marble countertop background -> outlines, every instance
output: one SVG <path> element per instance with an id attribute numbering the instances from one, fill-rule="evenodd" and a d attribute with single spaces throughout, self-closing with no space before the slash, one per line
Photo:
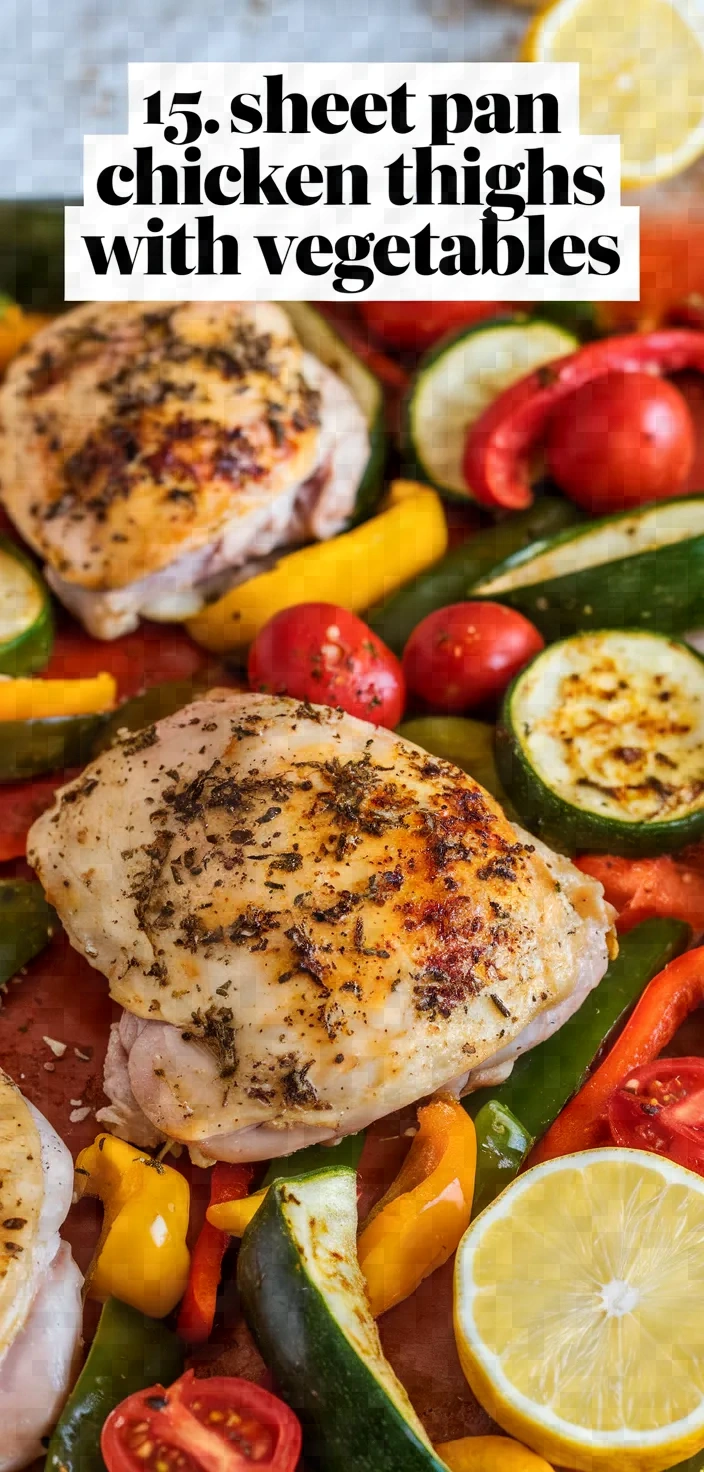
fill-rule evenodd
<path id="1" fill-rule="evenodd" d="M 357 61 L 497 60 L 514 58 L 530 12 L 509 0 L 0 0 L 4 44 L 0 50 L 0 200 L 81 197 L 82 143 L 84 133 L 121 132 L 126 129 L 127 61 L 243 60 L 269 62 L 292 60 Z M 648 190 L 640 202 L 632 195 L 629 202 L 668 203 L 673 190 L 698 212 L 704 203 L 704 163 L 704 159 L 666 190 Z"/>
<path id="2" fill-rule="evenodd" d="M 526 11 L 497 0 L 2 0 L 3 44 L 0 54 L 0 199 L 79 196 L 81 192 L 83 133 L 120 132 L 126 129 L 127 61 L 247 60 L 272 62 L 290 60 L 491 60 L 512 58 L 526 23 Z"/>

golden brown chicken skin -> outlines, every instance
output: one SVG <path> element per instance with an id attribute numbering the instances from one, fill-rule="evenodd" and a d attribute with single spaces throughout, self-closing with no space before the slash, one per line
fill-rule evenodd
<path id="1" fill-rule="evenodd" d="M 112 637 L 136 625 L 139 615 L 183 616 L 200 605 L 168 605 L 211 574 L 312 534 L 306 520 L 323 490 L 321 424 L 326 401 L 333 402 L 326 414 L 344 427 L 357 410 L 342 382 L 303 352 L 284 311 L 273 303 L 154 304 L 88 304 L 68 313 L 39 334 L 11 366 L 0 392 L 0 491 L 5 508 L 23 536 L 45 561 L 50 582 L 59 596 L 99 637 Z M 366 454 L 364 421 L 351 473 Z M 343 503 L 332 529 L 343 524 L 351 505 Z"/>
<path id="2" fill-rule="evenodd" d="M 131 1133 L 130 1093 L 153 1128 L 224 1159 L 267 1158 L 315 1139 L 333 1139 L 445 1086 L 460 1086 L 498 1060 L 506 1073 L 516 1052 L 555 1029 L 599 980 L 607 964 L 613 916 L 599 885 L 513 829 L 495 802 L 472 779 L 391 733 L 336 711 L 261 695 L 217 692 L 109 751 L 58 796 L 56 808 L 39 819 L 30 833 L 29 856 L 74 945 L 109 978 L 112 994 L 126 1010 L 109 1057 L 108 1092 L 128 1112 L 111 1116 Z"/>

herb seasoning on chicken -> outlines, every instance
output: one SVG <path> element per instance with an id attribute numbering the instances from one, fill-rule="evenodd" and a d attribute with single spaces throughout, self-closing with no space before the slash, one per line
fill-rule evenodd
<path id="1" fill-rule="evenodd" d="M 267 696 L 218 691 L 155 725 L 156 739 L 140 748 L 131 737 L 105 754 L 63 791 L 30 831 L 29 856 L 73 943 L 109 980 L 113 996 L 126 1009 L 112 1036 L 106 1075 L 111 1123 L 144 1145 L 165 1134 L 222 1160 L 260 1159 L 339 1137 L 440 1088 L 472 1088 L 509 1073 L 514 1057 L 562 1024 L 604 974 L 612 941 L 612 912 L 599 885 L 512 827 L 492 798 L 467 775 L 395 735 L 337 711 Z"/>

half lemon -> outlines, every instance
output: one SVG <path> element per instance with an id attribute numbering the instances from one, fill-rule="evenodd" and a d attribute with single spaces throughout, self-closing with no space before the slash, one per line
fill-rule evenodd
<path id="1" fill-rule="evenodd" d="M 474 1221 L 458 1248 L 455 1273 L 455 1336 L 465 1376 L 479 1401 L 505 1430 L 554 1464 L 588 1472 L 662 1472 L 704 1447 L 704 1179 L 671 1162 L 646 1152 L 607 1148 L 551 1160 L 525 1173 Z"/>
<path id="2" fill-rule="evenodd" d="M 696 0 L 622 0 L 616 5 L 605 4 L 603 0 L 554 0 L 533 21 L 522 48 L 522 60 L 540 62 L 580 62 L 581 131 L 586 134 L 619 134 L 622 147 L 621 178 L 625 187 L 637 187 L 674 176 L 690 164 L 704 149 L 704 15 Z"/>

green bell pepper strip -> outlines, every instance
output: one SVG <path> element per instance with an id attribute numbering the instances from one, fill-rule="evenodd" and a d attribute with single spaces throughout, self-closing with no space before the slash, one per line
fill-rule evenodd
<path id="1" fill-rule="evenodd" d="M 161 1322 L 146 1317 L 113 1297 L 104 1304 L 95 1336 L 82 1371 L 50 1440 L 44 1472 L 100 1472 L 104 1465 L 100 1451 L 100 1435 L 107 1416 L 128 1395 L 156 1384 L 168 1386 L 182 1374 L 185 1349 L 177 1335 Z"/>
<path id="2" fill-rule="evenodd" d="M 601 982 L 588 996 L 576 1013 L 553 1036 L 518 1058 L 508 1079 L 496 1088 L 484 1088 L 467 1097 L 463 1103 L 474 1120 L 487 1100 L 498 1102 L 510 1111 L 536 1140 L 543 1135 L 568 1101 L 583 1084 L 600 1049 L 633 1006 L 650 980 L 687 947 L 691 936 L 690 928 L 682 922 L 670 919 L 648 919 L 621 937 L 618 956 L 611 962 Z"/>
<path id="3" fill-rule="evenodd" d="M 120 730 L 125 729 L 131 732 L 136 732 L 176 712 L 218 682 L 225 683 L 221 670 L 210 670 L 210 672 L 201 671 L 193 679 L 165 682 L 152 686 L 136 696 L 129 699 L 108 714 L 97 732 L 90 756 L 97 756 L 113 744 Z"/>
<path id="4" fill-rule="evenodd" d="M 540 303 L 540 319 L 548 321 L 573 333 L 582 343 L 592 341 L 607 334 L 601 323 L 597 304 L 590 302 L 561 302 Z"/>
<path id="5" fill-rule="evenodd" d="M 282 1180 L 290 1180 L 306 1174 L 328 1168 L 346 1167 L 357 1170 L 366 1134 L 362 1131 L 356 1134 L 344 1137 L 337 1145 L 328 1146 L 318 1145 L 309 1146 L 286 1157 L 280 1157 L 270 1162 L 262 1183 L 263 1188 Z"/>
<path id="6" fill-rule="evenodd" d="M 87 714 L 0 722 L 0 784 L 17 782 L 51 772 L 84 765 L 90 760 L 95 740 L 106 719 L 106 714 Z"/>
<path id="7" fill-rule="evenodd" d="M 474 1192 L 472 1204 L 472 1219 L 488 1206 L 517 1175 L 533 1144 L 533 1139 L 518 1119 L 497 1098 L 490 1098 L 479 1110 L 474 1120 L 477 1140 L 477 1159 Z"/>
<path id="8" fill-rule="evenodd" d="M 400 590 L 367 612 L 364 618 L 377 635 L 399 656 L 411 634 L 426 616 L 438 609 L 467 598 L 473 585 L 505 558 L 536 540 L 551 536 L 580 520 L 580 514 L 569 502 L 556 496 L 545 496 L 538 499 L 530 509 L 478 532 Z"/>
<path id="9" fill-rule="evenodd" d="M 58 925 L 54 911 L 48 904 L 39 883 L 20 879 L 0 880 L 0 993 L 5 990 L 10 979 L 14 976 L 31 960 L 44 949 Z"/>

